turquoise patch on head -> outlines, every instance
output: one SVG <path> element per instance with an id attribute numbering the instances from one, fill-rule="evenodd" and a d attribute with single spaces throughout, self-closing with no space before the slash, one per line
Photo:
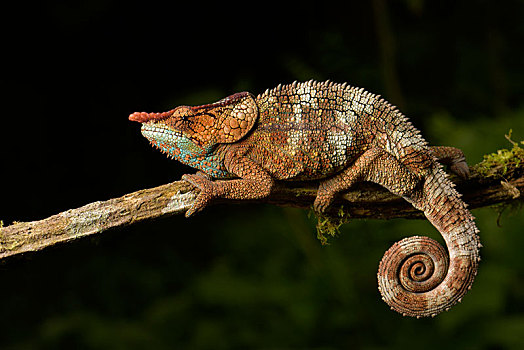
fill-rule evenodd
<path id="1" fill-rule="evenodd" d="M 214 145 L 204 149 L 198 146 L 182 133 L 162 125 L 150 124 L 142 124 L 142 135 L 155 144 L 159 149 L 181 162 L 185 164 L 198 169 L 214 177 L 221 178 L 230 177 L 229 173 L 223 169 L 223 165 L 218 156 L 214 152 Z"/>

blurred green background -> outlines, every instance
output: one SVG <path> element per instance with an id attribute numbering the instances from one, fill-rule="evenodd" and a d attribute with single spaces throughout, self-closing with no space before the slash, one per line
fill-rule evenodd
<path id="1" fill-rule="evenodd" d="M 4 61 L 0 84 L 3 111 L 0 144 L 2 196 L 0 217 L 4 222 L 37 220 L 70 208 L 172 181 L 192 170 L 164 157 L 147 145 L 136 124 L 127 121 L 127 115 L 135 110 L 162 111 L 179 104 L 206 104 L 243 89 L 258 94 L 278 84 L 311 79 L 345 81 L 384 96 L 409 116 L 431 144 L 456 146 L 463 149 L 471 165 L 482 160 L 482 155 L 511 146 L 503 137 L 512 128 L 514 140 L 524 140 L 524 64 L 524 1 L 429 1 L 425 0 L 338 2 L 330 1 L 234 3 L 124 2 L 95 0 L 82 2 L 53 1 L 2 5 L 2 54 Z M 424 234 L 438 239 L 438 233 L 427 221 L 354 221 L 342 227 L 342 235 L 323 248 L 316 239 L 315 222 L 302 210 L 259 205 L 214 206 L 191 220 L 178 217 L 143 223 L 2 262 L 0 266 L 0 349 L 403 349 L 412 347 L 458 349 L 524 349 L 524 216 L 522 210 L 493 208 L 474 210 L 484 247 L 478 279 L 462 303 L 433 319 L 407 319 L 393 312 L 380 299 L 375 276 L 380 258 L 393 242 L 409 235 Z"/>

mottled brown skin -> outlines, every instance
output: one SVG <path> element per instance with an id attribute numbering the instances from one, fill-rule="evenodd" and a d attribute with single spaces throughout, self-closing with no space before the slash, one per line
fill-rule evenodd
<path id="1" fill-rule="evenodd" d="M 405 116 L 379 96 L 345 84 L 309 81 L 276 87 L 256 97 L 248 93 L 239 93 L 212 104 L 194 107 L 183 106 L 164 113 L 133 113 L 129 119 L 143 123 L 142 132 L 153 144 L 169 155 L 200 170 L 196 175 L 184 175 L 183 179 L 200 189 L 196 202 L 186 215 L 190 216 L 204 208 L 213 198 L 246 199 L 264 198 L 269 195 L 275 180 L 319 180 L 320 184 L 314 204 L 315 211 L 322 212 L 332 203 L 336 195 L 358 182 L 371 181 L 379 184 L 410 202 L 414 207 L 423 211 L 428 219 L 441 233 L 447 245 L 449 256 L 437 242 L 424 237 L 409 237 L 395 244 L 383 257 L 378 272 L 379 288 L 383 298 L 393 310 L 408 316 L 433 316 L 459 302 L 470 287 L 477 272 L 480 244 L 474 219 L 442 169 L 440 161 L 461 177 L 467 177 L 469 173 L 463 153 L 454 147 L 429 147 Z"/>

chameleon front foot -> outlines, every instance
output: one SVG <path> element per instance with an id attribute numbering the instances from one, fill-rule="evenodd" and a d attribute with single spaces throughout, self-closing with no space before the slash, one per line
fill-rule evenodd
<path id="1" fill-rule="evenodd" d="M 193 205 L 185 214 L 186 217 L 189 217 L 201 211 L 206 207 L 213 197 L 212 194 L 212 189 L 213 183 L 205 176 L 203 176 L 199 173 L 195 174 L 186 174 L 182 176 L 182 180 L 186 181 L 192 185 L 200 191 Z"/>

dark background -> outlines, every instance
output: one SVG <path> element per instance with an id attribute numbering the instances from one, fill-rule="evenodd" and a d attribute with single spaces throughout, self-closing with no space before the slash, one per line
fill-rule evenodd
<path id="1" fill-rule="evenodd" d="M 6 226 L 14 221 L 32 221 L 92 202 L 173 181 L 192 170 L 154 151 L 140 134 L 138 124 L 127 121 L 128 114 L 135 111 L 164 111 L 180 104 L 206 104 L 243 89 L 257 94 L 280 83 L 313 79 L 350 83 L 379 94 L 401 107 L 432 144 L 454 145 L 464 150 L 471 165 L 482 160 L 482 155 L 510 145 L 503 137 L 512 127 L 514 140 L 524 140 L 523 80 L 524 5 L 523 1 L 427 1 L 423 0 L 335 2 L 268 3 L 124 2 L 99 0 L 80 2 L 51 1 L 1 6 L 1 113 L 0 134 L 1 218 Z M 0 266 L 0 349 L 210 349 L 255 348 L 269 349 L 406 348 L 415 345 L 425 348 L 500 349 L 524 347 L 524 240 L 522 211 L 505 209 L 497 227 L 498 209 L 474 210 L 484 247 L 478 279 L 462 303 L 434 319 L 415 320 L 392 313 L 379 297 L 375 276 L 381 256 L 394 241 L 413 234 L 439 235 L 426 221 L 355 221 L 343 226 L 342 235 L 325 248 L 315 239 L 315 222 L 304 211 L 259 205 L 214 206 L 191 220 L 178 217 L 140 224 L 3 262 Z"/>

